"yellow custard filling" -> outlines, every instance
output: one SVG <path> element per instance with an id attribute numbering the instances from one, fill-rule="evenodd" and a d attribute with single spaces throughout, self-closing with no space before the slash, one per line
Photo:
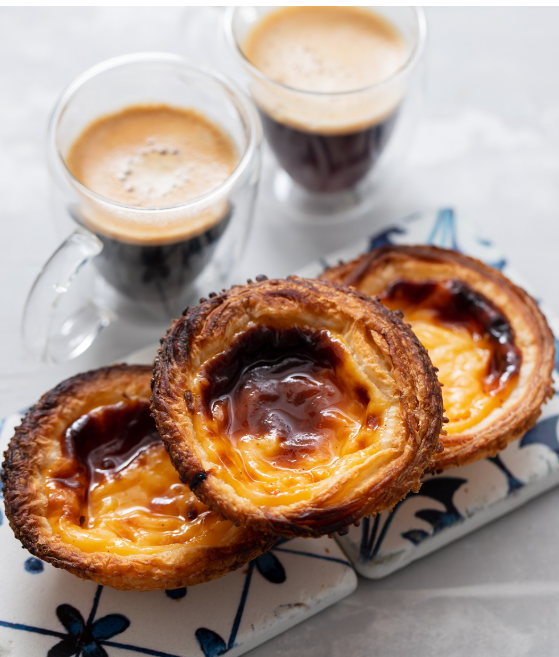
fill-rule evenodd
<path id="1" fill-rule="evenodd" d="M 428 351 L 432 362 L 439 371 L 437 376 L 443 385 L 443 398 L 444 406 L 449 422 L 445 427 L 449 434 L 462 433 L 476 425 L 502 404 L 509 395 L 512 389 L 510 385 L 498 393 L 486 391 L 485 381 L 492 355 L 492 350 L 487 338 L 472 335 L 466 328 L 457 326 L 453 327 L 446 327 L 436 323 L 428 310 L 420 310 L 405 314 L 405 318 L 411 325 L 418 338 Z"/>
<path id="2" fill-rule="evenodd" d="M 147 401 L 116 404 L 98 408 L 78 420 L 66 433 L 60 456 L 45 472 L 45 485 L 48 501 L 47 519 L 54 534 L 60 536 L 61 540 L 86 552 L 108 552 L 124 556 L 151 554 L 185 546 L 216 546 L 228 542 L 238 530 L 229 521 L 222 521 L 193 495 L 187 486 L 182 484 L 160 440 L 152 433 L 134 446 L 129 441 L 124 451 L 122 436 L 126 429 L 117 425 L 121 432 L 114 431 L 115 422 L 109 422 L 120 413 L 128 411 L 126 420 L 137 428 L 144 421 L 155 432 Z M 88 439 L 93 445 L 92 434 L 99 431 L 99 443 L 106 448 L 99 454 L 99 445 L 88 451 Z M 85 443 L 76 447 L 84 432 L 80 422 L 90 430 Z M 104 428 L 110 433 L 109 440 L 102 432 Z M 77 426 L 77 437 L 70 432 Z M 141 427 L 132 438 L 143 433 Z"/>
<path id="3" fill-rule="evenodd" d="M 195 419 L 203 449 L 216 467 L 214 473 L 241 495 L 260 505 L 272 506 L 295 503 L 310 498 L 316 488 L 326 479 L 367 462 L 378 461 L 378 467 L 397 452 L 397 447 L 384 445 L 387 417 L 397 415 L 391 412 L 393 401 L 388 390 L 381 391 L 370 384 L 351 360 L 348 352 L 341 342 L 329 338 L 326 331 L 305 332 L 298 329 L 284 329 L 280 331 L 260 326 L 254 335 L 242 338 L 243 345 L 235 345 L 208 365 L 200 380 L 214 379 L 222 370 L 231 373 L 233 362 L 235 373 L 208 395 L 205 424 Z M 244 355 L 241 350 L 248 342 L 251 346 Z"/>
<path id="4" fill-rule="evenodd" d="M 425 346 L 434 365 L 439 370 L 438 377 L 443 386 L 443 402 L 449 422 L 445 427 L 449 435 L 462 433 L 476 426 L 502 405 L 510 395 L 516 382 L 521 360 L 520 353 L 514 342 L 514 333 L 510 324 L 495 305 L 485 297 L 460 280 L 436 281 L 415 281 L 401 279 L 393 281 L 381 295 L 382 302 L 393 310 L 401 310 L 422 344 Z"/>

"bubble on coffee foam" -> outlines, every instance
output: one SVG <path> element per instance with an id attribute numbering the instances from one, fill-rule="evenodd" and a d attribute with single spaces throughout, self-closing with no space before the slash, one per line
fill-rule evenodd
<path id="1" fill-rule="evenodd" d="M 406 43 L 394 26 L 379 15 L 367 9 L 344 7 L 289 7 L 271 11 L 252 29 L 242 46 L 243 52 L 249 61 L 270 79 L 280 83 L 283 87 L 255 76 L 251 91 L 258 105 L 276 120 L 304 131 L 341 134 L 368 128 L 387 118 L 399 105 L 406 89 L 401 81 L 378 84 L 391 78 L 404 64 L 409 54 Z"/>
<path id="2" fill-rule="evenodd" d="M 148 199 L 155 202 L 159 199 L 166 206 L 167 197 L 183 188 L 192 181 L 191 173 L 194 167 L 192 163 L 181 161 L 178 147 L 166 145 L 150 137 L 151 147 L 143 148 L 135 155 L 128 158 L 126 167 L 116 174 L 117 179 L 123 184 L 125 191 L 129 193 L 137 192 L 137 200 L 139 205 L 145 205 L 142 199 Z M 208 189 L 215 185 L 215 181 L 223 177 L 223 166 L 210 163 L 206 168 L 213 172 L 213 177 L 200 175 L 199 179 Z"/>
<path id="3" fill-rule="evenodd" d="M 84 224 L 92 230 L 125 242 L 147 244 L 171 243 L 199 234 L 221 220 L 228 211 L 229 205 L 223 196 L 202 207 L 197 202 L 195 211 L 188 207 L 190 201 L 198 199 L 219 186 L 229 177 L 237 165 L 239 157 L 233 142 L 223 130 L 195 111 L 163 106 L 137 106 L 103 117 L 94 123 L 76 140 L 66 159 L 68 167 L 83 184 L 100 196 L 112 200 L 106 203 L 85 196 L 80 211 Z"/>
<path id="4" fill-rule="evenodd" d="M 289 87 L 314 92 L 337 93 L 362 89 L 390 78 L 404 63 L 408 54 L 405 41 L 394 25 L 378 13 L 365 8 L 349 7 L 288 7 L 273 10 L 260 19 L 245 38 L 242 49 L 248 60 L 271 79 L 284 81 Z"/>

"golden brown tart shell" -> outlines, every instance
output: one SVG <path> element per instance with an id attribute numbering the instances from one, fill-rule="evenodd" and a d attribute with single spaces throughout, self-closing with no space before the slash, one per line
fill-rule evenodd
<path id="1" fill-rule="evenodd" d="M 431 246 L 386 246 L 375 250 L 352 261 L 326 270 L 320 278 L 341 284 L 378 298 L 393 310 L 400 309 L 428 351 L 439 372 L 446 412 L 450 421 L 446 426 L 449 435 L 442 437 L 444 451 L 436 456 L 436 469 L 440 470 L 463 465 L 493 455 L 521 436 L 536 423 L 543 403 L 553 394 L 554 339 L 546 320 L 534 299 L 496 270 L 460 253 Z"/>
<path id="2" fill-rule="evenodd" d="M 27 413 L 6 451 L 3 467 L 5 510 L 14 534 L 32 554 L 77 576 L 119 589 L 141 590 L 170 589 L 197 584 L 219 577 L 239 567 L 272 546 L 276 539 L 225 523 L 200 503 L 180 481 L 165 452 L 150 414 L 149 402 L 152 367 L 118 365 L 78 375 L 65 381 L 49 392 Z M 103 452 L 103 441 L 115 439 L 120 446 L 119 453 L 111 442 Z M 111 426 L 120 427 L 111 434 Z"/>
<path id="3" fill-rule="evenodd" d="M 231 288 L 190 309 L 171 326 L 161 345 L 154 372 L 152 404 L 156 424 L 183 482 L 187 483 L 204 503 L 234 523 L 287 536 L 318 536 L 340 531 L 367 515 L 391 508 L 411 490 L 418 490 L 422 475 L 440 446 L 439 437 L 442 421 L 442 398 L 439 384 L 427 354 L 414 335 L 399 318 L 376 301 L 333 284 L 291 277 L 286 280 L 268 280 L 260 276 L 256 282 Z"/>

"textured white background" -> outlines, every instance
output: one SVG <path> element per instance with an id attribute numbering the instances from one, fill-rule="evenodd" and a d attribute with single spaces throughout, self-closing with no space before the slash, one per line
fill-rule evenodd
<path id="1" fill-rule="evenodd" d="M 407 161 L 390 189 L 385 189 L 369 218 L 351 224 L 320 228 L 287 223 L 261 203 L 240 273 L 245 277 L 261 273 L 287 275 L 317 256 L 345 245 L 410 212 L 427 207 L 452 205 L 473 215 L 532 287 L 558 315 L 557 264 L 559 257 L 559 9 L 433 9 L 428 11 L 430 26 L 426 106 Z M 556 556 L 559 539 L 559 491 L 553 491 L 507 517 L 380 582 L 361 581 L 358 591 L 345 601 L 253 652 L 256 657 L 308 657 L 488 655 L 555 655 L 558 642 L 559 562 Z M 158 337 L 157 331 L 126 327 L 110 327 L 91 351 L 64 367 L 46 368 L 27 359 L 19 342 L 19 322 L 25 296 L 39 268 L 59 241 L 51 219 L 43 137 L 49 112 L 62 88 L 82 70 L 105 58 L 138 50 L 161 50 L 190 54 L 185 37 L 191 14 L 187 9 L 124 8 L 70 9 L 0 9 L 0 416 L 25 406 L 54 384 L 78 371 L 114 360 Z"/>

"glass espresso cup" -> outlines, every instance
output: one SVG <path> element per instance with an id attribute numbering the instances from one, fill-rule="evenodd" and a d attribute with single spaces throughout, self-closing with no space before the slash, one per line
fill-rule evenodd
<path id="1" fill-rule="evenodd" d="M 226 283 L 240 257 L 250 226 L 260 166 L 261 128 L 258 115 L 249 98 L 232 82 L 217 72 L 174 55 L 147 53 L 116 58 L 100 64 L 84 73 L 67 88 L 55 106 L 48 129 L 47 143 L 49 167 L 53 182 L 55 218 L 60 229 L 70 234 L 46 263 L 29 294 L 24 311 L 22 330 L 25 345 L 34 356 L 48 362 L 61 362 L 81 354 L 109 322 L 119 316 L 136 322 L 155 321 L 162 324 L 179 315 L 186 304 Z M 105 198 L 82 184 L 72 173 L 68 165 L 68 156 L 78 137 L 99 119 L 136 107 L 163 107 L 197 113 L 231 140 L 236 156 L 236 167 L 224 181 L 198 197 L 163 207 L 140 207 Z"/>
<path id="2" fill-rule="evenodd" d="M 426 38 L 426 21 L 421 9 L 400 7 L 360 7 L 359 11 L 369 11 L 396 30 L 402 49 L 402 63 L 393 73 L 379 82 L 362 88 L 334 93 L 290 87 L 270 77 L 250 62 L 246 52 L 247 39 L 278 7 L 244 7 L 231 8 L 224 17 L 225 37 L 244 71 L 249 90 L 260 112 L 266 138 L 279 163 L 298 187 L 316 196 L 337 194 L 354 190 L 385 162 L 397 160 L 406 146 L 405 141 L 397 135 L 409 132 L 409 125 L 417 117 L 419 86 L 416 74 Z"/>

